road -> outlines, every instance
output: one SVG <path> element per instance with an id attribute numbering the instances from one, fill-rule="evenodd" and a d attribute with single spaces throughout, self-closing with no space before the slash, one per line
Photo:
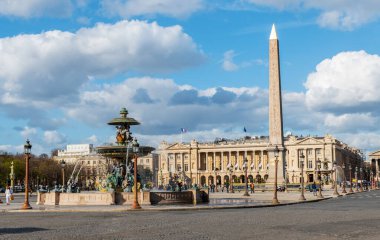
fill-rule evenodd
<path id="1" fill-rule="evenodd" d="M 62 212 L 56 213 L 40 212 L 18 213 L 0 213 L 0 239 L 304 239 L 317 239 L 321 240 L 330 239 L 380 239 L 380 232 L 377 228 L 380 224 L 380 191 L 370 191 L 327 200 L 319 202 L 268 208 L 259 208 L 185 211 L 147 211 L 115 213 L 76 213 Z"/>

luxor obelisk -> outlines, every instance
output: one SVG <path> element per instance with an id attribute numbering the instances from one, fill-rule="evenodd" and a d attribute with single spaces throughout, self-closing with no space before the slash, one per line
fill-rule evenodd
<path id="1" fill-rule="evenodd" d="M 277 146 L 279 150 L 278 158 L 277 181 L 280 186 L 285 181 L 284 174 L 284 167 L 285 153 L 283 141 L 283 131 L 282 108 L 281 88 L 280 67 L 279 46 L 279 42 L 276 31 L 275 25 L 273 24 L 270 36 L 269 43 L 269 142 L 268 149 L 269 167 L 268 178 L 267 183 L 273 183 L 275 176 L 275 147 Z"/>

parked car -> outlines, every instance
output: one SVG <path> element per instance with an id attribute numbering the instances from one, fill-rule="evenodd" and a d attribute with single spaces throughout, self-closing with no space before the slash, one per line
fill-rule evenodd
<path id="1" fill-rule="evenodd" d="M 5 192 L 5 188 L 1 186 L 0 187 L 0 193 L 4 193 Z"/>
<path id="2" fill-rule="evenodd" d="M 312 184 L 309 184 L 305 185 L 305 190 L 309 190 L 311 193 L 313 191 L 312 186 Z M 316 184 L 316 189 L 318 192 L 319 188 L 319 184 Z"/>
<path id="3" fill-rule="evenodd" d="M 24 185 L 16 185 L 15 187 L 14 185 L 13 192 L 17 193 L 18 192 L 24 192 L 25 190 L 25 189 Z"/>

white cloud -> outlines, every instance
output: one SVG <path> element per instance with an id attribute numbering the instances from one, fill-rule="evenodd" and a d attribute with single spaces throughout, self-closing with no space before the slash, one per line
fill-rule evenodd
<path id="1" fill-rule="evenodd" d="M 25 113 L 28 119 L 31 115 L 19 109 L 27 107 L 34 110 L 34 115 L 42 109 L 47 110 L 57 106 L 73 104 L 77 101 L 80 88 L 89 81 L 90 76 L 95 79 L 99 77 L 103 78 L 132 71 L 143 72 L 168 72 L 199 64 L 204 60 L 204 56 L 190 37 L 184 32 L 180 26 L 162 27 L 155 22 L 151 23 L 143 21 L 122 21 L 114 24 L 106 24 L 100 23 L 91 28 L 83 28 L 74 33 L 55 30 L 33 35 L 29 34 L 0 39 L 0 103 L 9 106 L 6 111 L 11 112 Z"/>
<path id="2" fill-rule="evenodd" d="M 223 63 L 222 66 L 225 71 L 234 71 L 238 70 L 239 67 L 233 61 L 233 57 L 234 59 L 235 54 L 233 50 L 229 50 L 224 53 Z"/>
<path id="3" fill-rule="evenodd" d="M 102 8 L 105 13 L 114 16 L 120 16 L 125 18 L 129 18 L 135 16 L 154 16 L 158 14 L 178 18 L 185 18 L 197 11 L 203 8 L 203 0 L 186 0 L 186 2 L 179 0 L 148 0 L 150 1 L 142 0 L 102 0 L 101 3 Z"/>
<path id="4" fill-rule="evenodd" d="M 73 10 L 73 6 L 72 5 L 71 0 L 61 0 L 57 1 L 47 0 L 0 0 L 0 15 L 7 16 L 12 16 L 28 18 L 35 17 L 47 16 L 58 17 L 66 17 L 70 16 Z"/>
<path id="5" fill-rule="evenodd" d="M 92 135 L 86 139 L 86 143 L 90 143 L 94 144 L 98 143 L 98 139 L 96 135 L 94 134 Z"/>
<path id="6" fill-rule="evenodd" d="M 22 137 L 26 139 L 29 138 L 30 138 L 36 134 L 37 134 L 37 129 L 35 128 L 31 128 L 27 126 L 20 132 L 20 133 Z"/>
<path id="7" fill-rule="evenodd" d="M 337 134 L 337 135 L 340 139 L 344 139 L 346 143 L 350 145 L 363 150 L 368 153 L 369 152 L 374 151 L 379 149 L 380 143 L 380 133 L 378 132 L 361 132 L 357 133 L 351 133 Z"/>
<path id="8" fill-rule="evenodd" d="M 64 143 L 66 141 L 66 137 L 62 134 L 54 130 L 55 131 L 45 131 L 44 134 L 44 141 L 49 145 L 55 145 Z"/>
<path id="9" fill-rule="evenodd" d="M 337 116 L 333 114 L 327 114 L 324 121 L 324 124 L 329 132 L 333 131 L 336 132 L 352 132 L 370 130 L 376 130 L 377 125 L 380 121 L 372 116 L 370 113 L 355 113 L 353 114 L 343 114 Z"/>
<path id="10" fill-rule="evenodd" d="M 305 86 L 307 90 L 306 95 L 306 103 L 309 108 L 319 111 L 332 111 L 359 112 L 372 111 L 380 113 L 378 106 L 380 103 L 380 96 L 378 92 L 380 88 L 380 56 L 368 54 L 364 51 L 357 52 L 342 52 L 338 54 L 330 59 L 326 59 L 317 65 L 316 70 L 308 76 Z"/>
<path id="11" fill-rule="evenodd" d="M 205 131 L 217 127 L 230 132 L 240 124 L 240 130 L 245 126 L 258 132 L 262 131 L 259 127 L 267 116 L 267 111 L 261 111 L 261 106 L 267 102 L 267 91 L 256 88 L 220 88 L 199 90 L 193 87 L 183 89 L 181 85 L 177 85 L 171 79 L 157 79 L 145 77 L 146 78 L 131 78 L 119 84 L 106 85 L 102 87 L 97 91 L 87 91 L 80 95 L 80 104 L 66 109 L 66 113 L 72 118 L 79 119 L 89 124 L 99 126 L 104 126 L 111 116 L 116 117 L 121 107 L 125 106 L 129 111 L 129 115 L 141 122 L 141 126 L 132 127 L 138 132 L 143 135 L 149 134 L 154 135 L 168 135 L 179 132 L 179 128 L 186 128 L 190 131 Z M 134 97 L 138 89 L 144 89 L 145 97 L 156 100 L 154 101 L 142 101 L 138 102 L 134 101 Z M 97 109 L 96 114 L 87 114 L 94 109 Z M 211 93 L 206 95 L 200 92 L 206 92 Z"/>
<path id="12" fill-rule="evenodd" d="M 247 0 L 245 1 L 260 6 L 272 7 L 281 10 L 288 10 L 292 11 L 309 10 L 315 9 L 321 12 L 317 20 L 317 22 L 320 26 L 334 29 L 351 30 L 369 22 L 375 21 L 380 18 L 380 13 L 378 10 L 380 7 L 380 1 L 376 0 L 359 0 L 361 1 L 353 0 L 318 0 L 314 1 L 306 0 Z"/>

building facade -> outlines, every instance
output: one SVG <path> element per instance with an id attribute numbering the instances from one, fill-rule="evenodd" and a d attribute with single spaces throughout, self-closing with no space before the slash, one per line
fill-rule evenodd
<path id="1" fill-rule="evenodd" d="M 149 154 L 142 156 L 139 157 L 137 162 L 140 176 L 142 177 L 145 183 L 148 182 L 152 182 L 156 187 L 158 183 L 158 169 L 159 171 L 158 158 L 159 158 L 158 154 L 153 153 L 149 153 Z M 141 169 L 142 171 L 139 170 Z"/>
<path id="2" fill-rule="evenodd" d="M 373 152 L 369 154 L 370 168 L 373 175 L 376 179 L 376 182 L 380 177 L 380 150 Z"/>
<path id="3" fill-rule="evenodd" d="M 180 143 L 170 144 L 163 141 L 158 149 L 159 157 L 159 162 L 158 183 L 164 185 L 168 184 L 170 179 L 178 176 L 187 184 L 209 185 L 210 184 L 222 185 L 230 182 L 231 178 L 233 183 L 245 183 L 245 176 L 244 165 L 247 169 L 248 182 L 268 182 L 271 165 L 268 156 L 268 149 L 274 148 L 270 145 L 268 137 L 246 137 L 238 140 L 225 140 L 206 143 L 200 143 L 194 140 L 190 143 Z M 284 146 L 283 153 L 285 160 L 282 168 L 278 168 L 280 173 L 282 171 L 285 178 L 288 183 L 300 183 L 301 171 L 300 156 L 304 154 L 304 166 L 303 171 L 305 182 L 312 182 L 318 180 L 318 172 L 317 160 L 321 162 L 320 172 L 322 181 L 327 184 L 331 182 L 333 169 L 333 163 L 336 162 L 338 175 L 338 181 L 343 179 L 345 175 L 347 180 L 349 180 L 349 165 L 351 165 L 351 172 L 353 172 L 356 166 L 361 166 L 363 160 L 360 151 L 336 139 L 330 135 L 322 137 L 305 137 L 289 136 L 284 139 Z M 284 179 L 281 183 L 285 183 Z"/>

